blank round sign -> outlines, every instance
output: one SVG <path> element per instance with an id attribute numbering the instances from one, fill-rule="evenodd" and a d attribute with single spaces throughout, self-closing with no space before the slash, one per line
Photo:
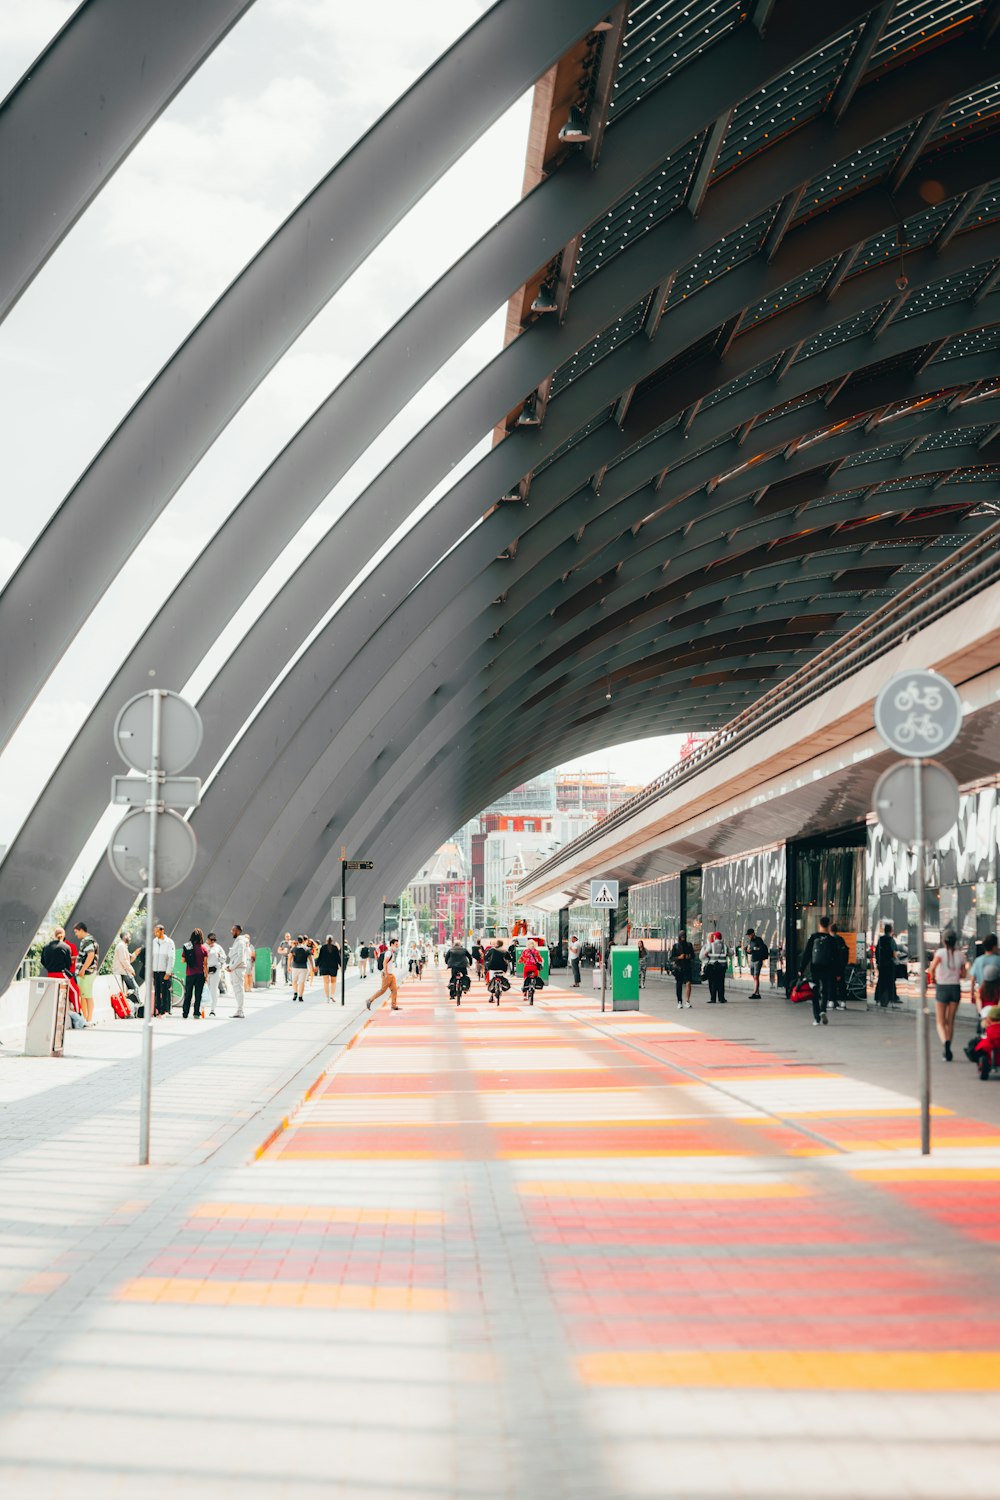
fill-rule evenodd
<path id="1" fill-rule="evenodd" d="M 169 809 L 157 814 L 155 890 L 168 892 L 182 883 L 191 873 L 197 853 L 197 840 L 192 828 L 179 814 Z M 135 809 L 125 816 L 111 837 L 108 848 L 108 856 L 115 875 L 134 892 L 148 885 L 149 814 L 144 809 Z"/>
<path id="2" fill-rule="evenodd" d="M 917 763 L 907 762 L 899 763 L 883 773 L 876 784 L 873 799 L 873 810 L 887 833 L 904 843 L 911 843 L 917 838 L 915 798 L 916 775 L 921 777 L 923 809 L 923 823 L 922 836 L 925 841 L 936 842 L 949 832 L 958 819 L 960 802 L 959 786 L 953 775 L 944 767 L 933 761 L 924 760 Z"/>
<path id="3" fill-rule="evenodd" d="M 152 768 L 153 712 L 154 691 L 160 694 L 160 770 L 167 775 L 175 775 L 188 766 L 200 747 L 203 731 L 201 716 L 191 704 L 174 692 L 162 690 L 151 690 L 135 696 L 125 704 L 119 713 L 114 726 L 114 742 L 124 761 L 135 770 L 146 772 Z"/>

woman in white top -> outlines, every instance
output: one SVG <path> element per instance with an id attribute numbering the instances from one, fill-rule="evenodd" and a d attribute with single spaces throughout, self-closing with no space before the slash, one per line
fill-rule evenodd
<path id="1" fill-rule="evenodd" d="M 952 1044 L 956 1014 L 961 995 L 961 980 L 968 970 L 964 954 L 957 950 L 956 933 L 950 931 L 945 934 L 944 943 L 934 954 L 928 973 L 928 980 L 935 984 L 937 1031 L 943 1046 L 943 1055 L 946 1061 L 952 1061 Z"/>

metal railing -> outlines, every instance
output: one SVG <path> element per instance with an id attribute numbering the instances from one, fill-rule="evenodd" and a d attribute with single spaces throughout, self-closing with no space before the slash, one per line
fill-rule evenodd
<path id="1" fill-rule="evenodd" d="M 697 748 L 686 759 L 660 775 L 595 826 L 559 850 L 534 870 L 522 886 L 533 886 L 590 845 L 695 776 L 775 726 L 892 647 L 975 595 L 996 572 L 1000 527 L 999 519 L 907 586 L 785 680 L 768 691 Z"/>

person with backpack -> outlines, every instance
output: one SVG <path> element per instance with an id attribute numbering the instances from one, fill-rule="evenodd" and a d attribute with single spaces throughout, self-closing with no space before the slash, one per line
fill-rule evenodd
<path id="1" fill-rule="evenodd" d="M 748 961 L 750 972 L 754 987 L 749 998 L 761 999 L 760 986 L 760 978 L 763 967 L 768 958 L 768 947 L 762 938 L 756 934 L 755 929 L 751 927 L 747 929 L 743 945 Z"/>
<path id="2" fill-rule="evenodd" d="M 469 969 L 473 957 L 457 934 L 445 954 L 445 964 L 449 971 L 449 994 L 460 1006 L 462 994 L 472 987 L 469 975 Z"/>
<path id="3" fill-rule="evenodd" d="M 953 929 L 945 933 L 943 945 L 935 951 L 928 972 L 928 981 L 935 984 L 936 1014 L 936 1025 L 945 1061 L 953 1060 L 952 1044 L 956 1014 L 961 996 L 961 981 L 967 971 L 966 957 L 957 947 L 957 936 Z"/>
<path id="4" fill-rule="evenodd" d="M 725 980 L 730 952 L 720 932 L 715 931 L 710 934 L 701 951 L 701 958 L 709 989 L 709 997 L 708 1004 L 727 1004 L 725 993 Z"/>
<path id="5" fill-rule="evenodd" d="M 890 922 L 885 922 L 883 930 L 875 945 L 874 955 L 876 970 L 875 1003 L 883 1009 L 899 1003 L 896 989 L 897 967 L 899 960 L 899 950 Z"/>
<path id="6" fill-rule="evenodd" d="M 393 937 L 385 951 L 379 955 L 379 966 L 382 972 L 382 985 L 366 1002 L 366 1009 L 370 1010 L 374 1002 L 388 991 L 390 995 L 392 1012 L 400 1009 L 398 1002 L 397 969 L 398 957 L 398 939 Z"/>
<path id="7" fill-rule="evenodd" d="M 828 916 L 820 917 L 818 930 L 811 934 L 805 947 L 798 977 L 803 978 L 807 970 L 811 973 L 813 991 L 812 1000 L 815 1026 L 828 1024 L 827 1009 L 835 1001 L 838 952 L 834 937 L 830 930 L 832 922 Z"/>
<path id="8" fill-rule="evenodd" d="M 680 929 L 677 941 L 672 945 L 669 955 L 669 959 L 675 980 L 677 1008 L 692 1008 L 691 993 L 695 952 L 693 946 L 687 939 L 685 929 Z"/>

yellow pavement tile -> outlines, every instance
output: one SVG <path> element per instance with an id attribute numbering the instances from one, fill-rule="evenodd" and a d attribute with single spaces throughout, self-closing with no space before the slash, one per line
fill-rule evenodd
<path id="1" fill-rule="evenodd" d="M 118 1293 L 118 1300 L 142 1303 L 300 1308 L 307 1309 L 442 1312 L 449 1308 L 448 1294 L 442 1289 L 421 1287 L 326 1283 L 318 1281 L 297 1281 L 279 1282 L 256 1280 L 236 1281 L 170 1277 L 139 1277 L 125 1284 Z"/>
<path id="2" fill-rule="evenodd" d="M 191 1218 L 338 1223 L 357 1223 L 395 1225 L 429 1225 L 443 1223 L 444 1215 L 441 1211 L 343 1206 L 303 1205 L 205 1202 L 197 1205 L 190 1214 Z"/>
<path id="3" fill-rule="evenodd" d="M 994 1391 L 1000 1383 L 1000 1351 L 924 1350 L 850 1351 L 831 1350 L 725 1350 L 631 1351 L 586 1354 L 577 1359 L 577 1371 L 584 1384 L 602 1386 L 665 1387 L 712 1387 L 734 1389 L 963 1392 Z"/>

